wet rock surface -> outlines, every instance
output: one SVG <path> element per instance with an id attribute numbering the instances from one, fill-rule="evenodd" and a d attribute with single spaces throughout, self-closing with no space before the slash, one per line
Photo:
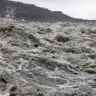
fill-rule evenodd
<path id="1" fill-rule="evenodd" d="M 18 22 L 13 20 L 7 19 L 0 19 L 0 87 L 0 92 L 3 94 L 0 96 L 8 96 L 9 93 L 12 88 L 16 91 L 16 95 L 25 94 L 25 96 L 34 96 L 32 95 L 39 96 L 45 96 L 43 95 L 50 96 L 96 96 L 95 92 L 96 90 L 96 23 L 66 23 L 60 22 L 56 23 L 52 23 L 28 22 L 29 23 L 22 22 Z M 18 92 L 16 85 L 19 85 L 22 89 L 22 91 Z M 14 92 L 11 94 L 15 94 Z"/>

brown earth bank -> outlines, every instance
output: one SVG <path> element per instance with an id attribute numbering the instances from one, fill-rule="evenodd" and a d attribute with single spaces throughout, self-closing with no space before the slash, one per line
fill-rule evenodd
<path id="1" fill-rule="evenodd" d="M 51 23 L 29 22 L 25 22 L 23 21 L 21 22 L 10 19 L 5 19 L 0 18 L 0 96 L 54 96 L 96 96 L 96 23 L 77 23 L 63 22 Z"/>

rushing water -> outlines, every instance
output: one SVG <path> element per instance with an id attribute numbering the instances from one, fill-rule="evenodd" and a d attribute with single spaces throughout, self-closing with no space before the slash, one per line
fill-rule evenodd
<path id="1" fill-rule="evenodd" d="M 62 22 L 55 23 L 49 24 L 51 23 L 41 23 L 37 22 L 37 23 L 32 22 L 26 23 L 21 23 L 16 21 L 4 19 L 0 19 L 0 66 L 1 70 L 0 74 L 1 78 L 3 73 L 8 71 L 9 73 L 8 74 L 3 76 L 4 80 L 0 79 L 1 85 L 5 83 L 7 84 L 7 87 L 13 84 L 17 84 L 26 89 L 27 91 L 27 87 L 32 87 L 37 88 L 42 91 L 49 94 L 46 95 L 53 95 L 50 93 L 56 94 L 56 92 L 67 93 L 81 92 L 94 93 L 95 95 L 96 85 L 96 28 L 96 24 L 94 23 L 60 23 Z M 4 90 L 6 91 L 8 88 Z M 6 82 L 3 81 L 5 80 Z"/>

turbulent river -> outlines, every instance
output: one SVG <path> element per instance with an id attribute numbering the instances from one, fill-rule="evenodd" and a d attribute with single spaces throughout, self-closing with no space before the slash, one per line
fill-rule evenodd
<path id="1" fill-rule="evenodd" d="M 0 91 L 1 95 L 0 96 L 7 96 L 11 87 L 16 85 L 21 87 L 23 92 L 29 92 L 28 94 L 23 96 L 33 96 L 33 91 L 38 93 L 38 91 L 44 93 L 44 94 L 39 94 L 38 96 L 44 96 L 42 95 L 49 96 L 96 96 L 96 23 L 73 23 L 65 22 L 51 23 L 29 22 L 21 22 L 9 19 L 0 19 Z M 34 96 L 37 96 L 35 93 L 35 95 Z"/>

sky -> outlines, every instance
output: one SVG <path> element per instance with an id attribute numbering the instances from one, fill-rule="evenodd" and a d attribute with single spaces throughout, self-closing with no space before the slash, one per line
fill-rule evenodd
<path id="1" fill-rule="evenodd" d="M 13 1 L 18 1 L 30 4 L 33 4 L 37 6 L 47 8 L 52 11 L 63 11 L 61 12 L 72 17 L 79 18 L 83 19 L 96 20 L 96 0 L 10 0 Z"/>

